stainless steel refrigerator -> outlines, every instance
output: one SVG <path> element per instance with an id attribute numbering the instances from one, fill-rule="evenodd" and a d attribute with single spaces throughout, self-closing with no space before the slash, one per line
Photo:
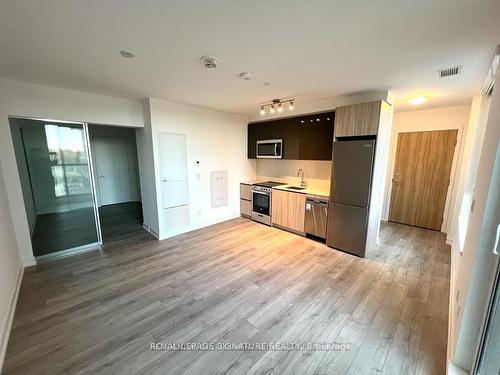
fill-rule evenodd
<path id="1" fill-rule="evenodd" d="M 327 242 L 328 246 L 363 257 L 365 253 L 370 195 L 375 147 L 375 139 L 360 139 L 350 138 L 345 140 L 339 139 L 334 142 L 331 185 L 328 217 Z"/>

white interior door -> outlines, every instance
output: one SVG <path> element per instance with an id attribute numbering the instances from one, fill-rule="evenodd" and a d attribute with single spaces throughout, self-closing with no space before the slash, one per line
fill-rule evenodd
<path id="1" fill-rule="evenodd" d="M 188 204 L 187 162 L 186 147 L 186 137 L 182 134 L 172 134 L 163 133 L 159 135 L 160 172 L 162 189 L 162 202 L 163 208 L 169 208 Z"/>
<path id="2" fill-rule="evenodd" d="M 106 137 L 95 137 L 93 141 L 94 147 L 94 155 L 97 185 L 98 185 L 98 198 L 100 205 L 109 205 L 131 201 L 132 197 L 131 186 L 131 178 L 129 168 L 126 140 L 118 138 Z"/>
<path id="3" fill-rule="evenodd" d="M 161 187 L 161 197 L 163 213 L 163 230 L 167 232 L 189 224 L 189 203 L 188 186 L 187 163 L 186 136 L 182 134 L 177 134 L 159 133 L 159 148 L 160 169 Z"/>

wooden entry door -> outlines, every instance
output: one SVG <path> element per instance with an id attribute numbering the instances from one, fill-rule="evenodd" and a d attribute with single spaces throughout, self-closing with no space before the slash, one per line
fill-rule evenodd
<path id="1" fill-rule="evenodd" d="M 399 133 L 398 140 L 395 165 L 392 187 L 389 220 L 394 222 L 436 230 L 441 230 L 454 153 L 455 146 L 457 141 L 457 130 L 444 130 L 440 131 L 434 131 Z"/>

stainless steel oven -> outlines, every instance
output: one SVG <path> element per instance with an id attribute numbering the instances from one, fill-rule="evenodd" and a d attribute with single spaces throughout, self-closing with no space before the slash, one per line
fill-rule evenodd
<path id="1" fill-rule="evenodd" d="M 271 220 L 272 212 L 272 188 L 278 186 L 285 184 L 281 182 L 268 181 L 257 183 L 252 186 L 252 209 L 251 218 L 254 220 L 270 226 L 272 222 Z"/>
<path id="2" fill-rule="evenodd" d="M 282 159 L 282 153 L 283 139 L 272 139 L 270 140 L 258 140 L 256 147 L 257 153 L 256 158 L 267 158 Z"/>
<path id="3" fill-rule="evenodd" d="M 252 209 L 251 218 L 256 221 L 260 222 L 267 225 L 271 225 L 271 208 L 272 188 L 260 186 L 252 186 Z"/>

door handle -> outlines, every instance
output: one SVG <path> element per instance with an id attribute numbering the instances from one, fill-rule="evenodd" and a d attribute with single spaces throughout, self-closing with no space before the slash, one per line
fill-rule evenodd
<path id="1" fill-rule="evenodd" d="M 495 242 L 493 248 L 493 254 L 496 255 L 500 255 L 498 249 L 499 242 L 500 238 L 500 224 L 498 224 L 496 233 L 496 237 Z"/>
<path id="2" fill-rule="evenodd" d="M 277 153 L 277 143 L 275 143 L 274 146 L 274 156 L 278 156 Z"/>
<path id="3" fill-rule="evenodd" d="M 105 178 L 105 175 L 99 175 L 98 178 Z"/>

